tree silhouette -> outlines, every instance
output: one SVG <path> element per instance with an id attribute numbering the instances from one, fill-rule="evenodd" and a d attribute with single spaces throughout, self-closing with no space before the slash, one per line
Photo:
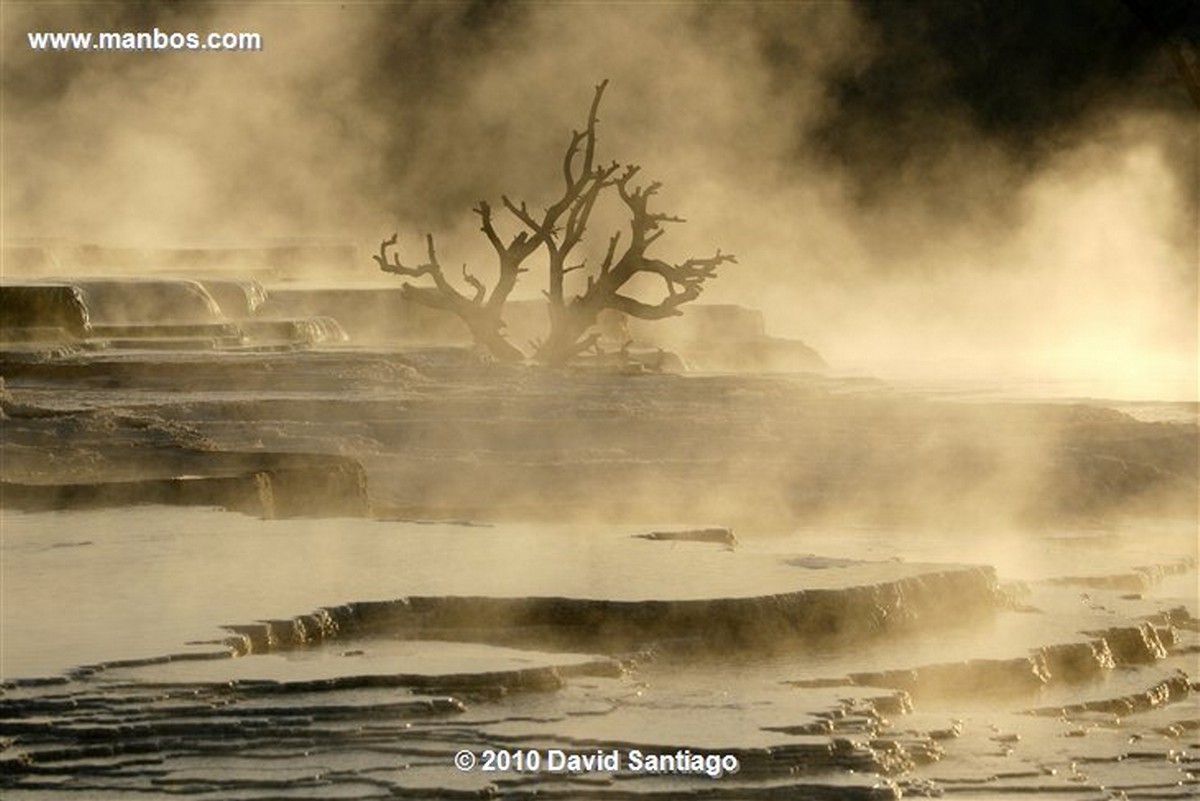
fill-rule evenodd
<path id="1" fill-rule="evenodd" d="M 506 243 L 495 230 L 491 205 L 482 200 L 473 210 L 481 219 L 481 229 L 498 255 L 498 280 L 490 290 L 463 265 L 461 278 L 473 290 L 469 296 L 449 282 L 438 259 L 432 233 L 426 236 L 427 262 L 408 267 L 387 250 L 398 242 L 398 234 L 383 241 L 375 260 L 383 271 L 413 279 L 432 278 L 433 286 L 405 282 L 402 292 L 407 299 L 456 314 L 466 325 L 477 343 L 499 360 L 520 361 L 526 355 L 506 338 L 503 308 L 522 274 L 529 270 L 523 264 L 540 249 L 546 249 L 548 277 L 549 331 L 545 338 L 534 343 L 534 358 L 549 365 L 562 365 L 596 345 L 599 335 L 594 330 L 599 314 L 607 309 L 643 319 L 660 319 L 681 314 L 680 307 L 696 299 L 722 263 L 735 262 L 734 256 L 719 252 L 709 258 L 690 258 L 674 263 L 650 256 L 647 252 L 665 232 L 664 224 L 684 222 L 683 218 L 649 210 L 650 202 L 661 186 L 656 181 L 643 187 L 632 183 L 641 170 L 637 165 L 596 164 L 598 110 L 608 81 L 597 84 L 584 130 L 573 131 L 562 161 L 563 190 L 557 199 L 538 216 L 524 202 L 516 203 L 502 195 L 503 207 L 521 226 Z M 585 261 L 569 264 L 571 254 L 582 244 L 597 201 L 605 192 L 615 192 L 630 215 L 629 232 L 623 250 L 621 231 L 611 235 L 603 261 L 590 272 Z M 655 301 L 640 300 L 629 293 L 629 283 L 638 275 L 658 276 L 665 290 Z M 585 270 L 586 286 L 577 293 L 567 294 L 567 274 Z"/>

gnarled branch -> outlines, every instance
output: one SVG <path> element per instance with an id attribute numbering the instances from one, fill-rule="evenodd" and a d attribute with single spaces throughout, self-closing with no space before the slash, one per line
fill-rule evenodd
<path id="1" fill-rule="evenodd" d="M 597 272 L 588 275 L 585 288 L 568 303 L 561 299 L 562 287 L 554 285 L 555 273 L 551 274 L 552 331 L 538 351 L 539 358 L 551 363 L 562 363 L 578 354 L 600 312 L 608 308 L 640 319 L 657 320 L 679 315 L 682 307 L 700 296 L 707 281 L 715 277 L 721 264 L 736 263 L 735 257 L 720 251 L 708 258 L 690 258 L 674 263 L 650 256 L 647 251 L 665 234 L 667 224 L 685 222 L 682 217 L 652 210 L 649 203 L 662 186 L 658 181 L 637 187 L 633 182 L 641 169 L 636 165 L 630 165 L 614 178 L 615 171 L 598 178 L 590 189 L 596 193 L 611 185 L 630 214 L 628 243 L 620 254 L 621 232 L 616 232 L 609 240 L 606 252 Z M 655 275 L 662 279 L 665 290 L 657 300 L 651 301 L 635 298 L 625 291 L 626 285 L 639 274 Z M 578 219 L 569 218 L 568 231 L 580 235 L 592 208 L 588 205 L 579 207 Z M 558 255 L 551 246 L 551 258 L 559 257 L 559 281 L 567 269 L 562 262 L 565 246 L 575 244 L 564 237 Z M 559 293 L 561 310 L 554 312 L 555 290 Z M 581 202 L 595 203 L 594 196 L 585 195 Z"/>
<path id="2" fill-rule="evenodd" d="M 465 301 L 466 299 L 447 281 L 437 257 L 433 234 L 426 234 L 427 261 L 423 264 L 413 267 L 401 263 L 398 253 L 392 253 L 389 260 L 388 248 L 394 246 L 398 241 L 398 234 L 394 233 L 391 237 L 382 241 L 379 254 L 372 256 L 383 272 L 414 278 L 429 276 L 433 279 L 438 291 L 449 296 L 457 296 Z"/>

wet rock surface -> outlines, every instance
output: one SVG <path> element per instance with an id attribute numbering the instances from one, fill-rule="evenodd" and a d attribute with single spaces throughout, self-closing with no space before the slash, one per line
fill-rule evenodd
<path id="1" fill-rule="evenodd" d="M 669 531 L 654 531 L 636 535 L 641 538 L 656 541 L 681 541 L 706 542 L 734 547 L 737 542 L 736 537 L 731 529 L 722 527 L 710 527 L 712 528 L 689 529 Z"/>
<path id="2" fill-rule="evenodd" d="M 160 471 L 171 477 L 154 478 L 147 475 L 155 472 L 152 460 L 141 460 L 125 466 L 132 477 L 72 482 L 61 476 L 23 482 L 3 481 L 0 486 L 4 506 L 31 511 L 69 509 L 110 508 L 142 504 L 217 507 L 263 517 L 341 516 L 363 516 L 369 513 L 366 475 L 361 465 L 351 458 L 329 454 L 204 452 L 174 449 Z"/>
<path id="3" fill-rule="evenodd" d="M 1116 514 L 1193 514 L 1197 471 L 1194 424 L 1141 422 L 1119 412 L 1086 406 L 952 403 L 902 397 L 869 382 L 809 377 L 622 375 L 482 365 L 466 351 L 439 349 L 403 353 L 357 350 L 230 354 L 136 352 L 52 356 L 29 360 L 0 350 L 0 372 L 6 380 L 6 482 L 84 484 L 152 462 L 188 457 L 190 474 L 208 474 L 197 451 L 324 453 L 353 458 L 365 469 L 371 505 L 379 515 L 417 519 L 701 520 L 704 525 L 778 527 L 849 512 L 862 521 L 925 521 L 940 526 L 977 524 L 981 503 L 1004 518 L 1043 523 Z"/>
<path id="4" fill-rule="evenodd" d="M 186 324 L 230 326 L 287 347 L 183 349 L 172 336 L 206 339 L 218 331 L 136 331 L 137 320 L 75 320 L 70 292 L 48 298 L 57 344 L 10 335 L 1 351 L 3 588 L 0 708 L 0 793 L 6 798 L 695 798 L 725 799 L 954 797 L 1193 798 L 1200 786 L 1195 514 L 1196 426 L 1148 421 L 1089 404 L 957 403 L 901 395 L 875 382 L 809 376 L 643 375 L 488 366 L 466 350 L 294 349 L 307 311 L 280 322 L 263 318 L 264 300 L 241 283 L 201 285 L 225 318 Z M 634 768 L 633 752 L 701 764 L 699 771 Z M 540 765 L 484 770 L 488 754 L 539 754 Z M 581 770 L 551 769 L 551 752 L 597 759 Z M 454 761 L 465 750 L 477 761 L 464 772 Z M 103 308 L 99 285 L 85 308 Z"/>

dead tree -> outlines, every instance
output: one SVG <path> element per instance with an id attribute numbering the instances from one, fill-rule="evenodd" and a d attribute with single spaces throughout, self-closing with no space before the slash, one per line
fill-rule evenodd
<path id="1" fill-rule="evenodd" d="M 403 288 L 404 296 L 423 305 L 452 312 L 464 322 L 476 342 L 498 360 L 519 362 L 525 355 L 505 337 L 504 306 L 522 274 L 528 270 L 522 264 L 543 245 L 549 245 L 558 232 L 560 220 L 567 214 L 566 230 L 569 237 L 579 213 L 589 213 L 596 195 L 618 168 L 616 164 L 599 168 L 594 167 L 597 112 L 607 81 L 596 86 L 586 126 L 583 131 L 573 131 L 562 164 L 564 187 L 562 195 L 537 218 L 522 201 L 519 205 L 502 195 L 503 206 L 525 227 L 505 242 L 495 228 L 490 205 L 482 200 L 473 210 L 480 218 L 482 230 L 497 254 L 499 270 L 497 281 L 491 291 L 463 265 L 463 280 L 474 290 L 471 296 L 465 295 L 448 281 L 437 258 L 432 234 L 426 235 L 428 262 L 415 267 L 405 266 L 394 253 L 390 257 L 386 250 L 397 242 L 397 234 L 383 241 L 375 260 L 383 271 L 415 279 L 429 276 L 434 286 L 421 286 L 406 282 Z"/>
<path id="2" fill-rule="evenodd" d="M 601 310 L 611 309 L 639 319 L 656 320 L 682 314 L 680 307 L 698 298 L 706 281 L 714 277 L 720 264 L 736 262 L 735 256 L 719 251 L 710 258 L 689 258 L 676 264 L 648 256 L 648 250 L 665 233 L 664 224 L 686 222 L 682 218 L 649 210 L 649 202 L 661 186 L 657 181 L 644 187 L 633 186 L 632 182 L 640 168 L 631 164 L 617 178 L 614 164 L 611 170 L 597 172 L 594 180 L 573 204 L 561 237 L 549 237 L 546 245 L 550 255 L 550 286 L 548 292 L 551 326 L 548 336 L 536 345 L 536 358 L 549 365 L 561 365 L 595 345 L 599 335 L 591 331 Z M 566 301 L 562 280 L 568 272 L 586 268 L 585 262 L 567 266 L 569 253 L 581 240 L 597 196 L 608 187 L 614 186 L 630 215 L 629 242 L 618 256 L 621 235 L 619 231 L 610 238 L 606 253 L 596 273 L 588 275 L 585 290 Z M 623 292 L 634 277 L 642 274 L 657 275 L 664 283 L 664 292 L 657 300 L 646 302 Z"/>

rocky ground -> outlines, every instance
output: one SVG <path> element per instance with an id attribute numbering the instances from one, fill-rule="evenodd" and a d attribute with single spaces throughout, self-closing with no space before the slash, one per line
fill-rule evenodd
<path id="1" fill-rule="evenodd" d="M 995 527 L 996 521 L 1032 524 L 1127 514 L 1194 514 L 1197 466 L 1196 425 L 1143 421 L 1091 404 L 957 403 L 896 395 L 879 382 L 805 376 L 627 375 L 616 369 L 564 372 L 480 364 L 465 350 L 443 349 L 401 353 L 343 350 L 272 353 L 105 353 L 29 361 L 8 357 L 0 362 L 6 382 L 5 493 L 18 505 L 63 506 L 48 486 L 70 486 L 83 503 L 103 503 L 104 492 L 137 493 L 130 487 L 74 489 L 100 480 L 159 481 L 178 478 L 274 477 L 277 486 L 301 486 L 300 498 L 315 491 L 339 514 L 353 506 L 399 516 L 625 520 L 654 518 L 746 522 L 777 527 L 825 517 L 883 522 L 910 521 Z M 169 489 L 148 483 L 146 500 L 170 499 Z M 220 501 L 196 488 L 199 503 Z M 180 488 L 179 503 L 188 503 L 190 488 Z M 299 478 L 309 464 L 310 485 Z"/>

